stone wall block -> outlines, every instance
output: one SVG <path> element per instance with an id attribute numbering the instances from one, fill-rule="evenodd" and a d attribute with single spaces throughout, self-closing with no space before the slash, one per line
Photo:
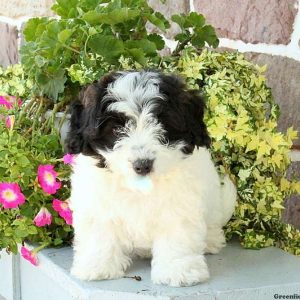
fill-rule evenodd
<path id="1" fill-rule="evenodd" d="M 251 43 L 258 43 L 289 44 L 293 30 L 293 26 L 297 10 L 296 6 L 297 0 L 264 0 L 266 1 L 258 0 L 194 0 L 195 9 L 206 17 L 208 22 L 212 24 L 217 30 L 219 37 L 240 40 Z"/>
<path id="2" fill-rule="evenodd" d="M 16 27 L 2 22 L 0 22 L 0 39 L 1 43 L 0 52 L 0 66 L 5 67 L 6 67 L 11 64 L 14 64 L 18 62 L 18 32 Z"/>
<path id="3" fill-rule="evenodd" d="M 285 202 L 285 209 L 283 212 L 283 221 L 286 223 L 294 225 L 296 228 L 300 229 L 300 195 L 295 194 L 288 198 Z M 292 162 L 292 163 L 289 168 L 287 174 L 289 180 L 294 179 L 300 180 L 300 161 L 296 161 L 298 162 Z"/>
<path id="4" fill-rule="evenodd" d="M 268 86 L 271 87 L 274 98 L 280 107 L 279 128 L 282 132 L 286 132 L 287 128 L 292 126 L 300 133 L 300 86 L 299 82 L 300 76 L 300 62 L 289 58 L 264 54 L 251 53 L 247 53 L 246 57 L 259 65 L 267 65 L 266 77 Z M 300 146 L 300 138 L 297 139 L 294 144 Z"/>
<path id="5" fill-rule="evenodd" d="M 160 0 L 149 0 L 148 3 L 155 11 L 159 11 L 161 13 L 169 20 L 171 16 L 175 14 L 185 13 L 185 14 L 189 13 L 189 0 L 175 0 L 177 1 L 167 0 L 164 5 Z M 178 25 L 174 23 L 165 35 L 168 39 L 173 37 L 180 32 L 180 29 Z M 154 27 L 152 24 L 148 24 L 148 30 L 152 31 L 153 32 L 154 31 Z"/>
<path id="6" fill-rule="evenodd" d="M 3 0 L 1 1 L 0 15 L 2 15 L 8 17 L 15 18 L 27 16 L 52 16 L 54 15 L 50 8 L 56 0 Z"/>

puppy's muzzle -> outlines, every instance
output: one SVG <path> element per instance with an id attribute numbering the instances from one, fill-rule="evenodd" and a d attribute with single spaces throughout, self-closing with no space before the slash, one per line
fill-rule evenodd
<path id="1" fill-rule="evenodd" d="M 140 175 L 144 176 L 148 174 L 153 170 L 153 166 L 154 160 L 146 159 L 140 159 L 133 162 L 133 168 L 135 172 L 139 175 Z"/>

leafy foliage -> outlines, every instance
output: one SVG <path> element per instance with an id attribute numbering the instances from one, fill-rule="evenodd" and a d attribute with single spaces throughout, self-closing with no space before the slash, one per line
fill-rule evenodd
<path id="1" fill-rule="evenodd" d="M 52 8 L 62 19 L 34 18 L 28 21 L 24 30 L 24 35 L 27 42 L 21 49 L 22 63 L 26 72 L 33 81 L 33 92 L 39 96 L 44 95 L 55 101 L 70 101 L 78 92 L 80 85 L 92 82 L 112 69 L 120 69 L 120 58 L 132 60 L 144 67 L 150 64 L 159 65 L 163 59 L 159 52 L 166 45 L 160 34 L 147 32 L 146 25 L 151 22 L 157 30 L 164 32 L 171 26 L 162 14 L 154 11 L 148 4 L 146 0 L 58 0 Z M 179 42 L 176 54 L 189 42 L 196 47 L 202 47 L 206 44 L 216 47 L 219 43 L 212 26 L 205 25 L 205 20 L 203 16 L 196 13 L 192 13 L 187 16 L 182 15 L 173 17 L 174 22 L 179 23 L 184 33 L 176 37 Z"/>
<path id="2" fill-rule="evenodd" d="M 0 250 L 5 249 L 9 252 L 17 253 L 17 243 L 22 243 L 25 239 L 34 242 L 50 245 L 61 245 L 69 242 L 72 236 L 72 228 L 64 222 L 53 209 L 51 204 L 53 197 L 43 192 L 37 181 L 37 169 L 40 164 L 53 164 L 58 172 L 58 178 L 63 183 L 61 188 L 55 197 L 65 200 L 69 195 L 69 183 L 68 183 L 70 171 L 68 167 L 62 163 L 63 150 L 60 141 L 60 137 L 54 128 L 45 136 L 46 128 L 41 124 L 45 124 L 43 117 L 44 111 L 40 109 L 32 115 L 32 107 L 38 103 L 34 99 L 29 102 L 26 100 L 21 109 L 16 105 L 10 109 L 0 105 L 0 182 L 18 183 L 27 201 L 17 209 L 5 209 L 0 204 Z M 31 85 L 30 81 L 25 77 L 23 69 L 20 65 L 16 65 L 4 70 L 0 69 L 0 82 L 4 83 L 1 87 L 0 96 L 11 95 L 22 96 L 25 100 L 29 92 Z M 33 220 L 42 206 L 47 208 L 51 213 L 53 218 L 52 225 L 45 227 L 36 227 Z M 11 128 L 6 128 L 5 117 L 14 115 L 15 119 Z M 42 101 L 40 98 L 38 102 Z"/>
<path id="3" fill-rule="evenodd" d="M 24 239 L 35 242 L 51 245 L 59 245 L 71 239 L 72 233 L 72 228 L 63 221 L 53 209 L 51 204 L 53 199 L 52 197 L 43 192 L 37 181 L 37 169 L 40 164 L 54 164 L 59 173 L 59 179 L 64 182 L 63 187 L 55 197 L 65 199 L 70 191 L 67 183 L 69 175 L 69 171 L 56 157 L 62 157 L 62 151 L 58 135 L 53 133 L 47 136 L 41 135 L 36 131 L 34 138 L 28 134 L 24 134 L 24 127 L 11 130 L 4 128 L 2 121 L 0 127 L 0 153 L 1 157 L 0 170 L 0 174 L 1 182 L 18 182 L 27 200 L 20 208 L 12 209 L 1 209 L 0 216 L 0 249 L 6 248 L 8 251 L 17 252 L 17 243 L 22 243 Z M 42 207 L 46 207 L 54 217 L 51 225 L 46 227 L 37 227 L 32 221 Z"/>
<path id="4" fill-rule="evenodd" d="M 17 97 L 21 97 L 26 98 L 29 94 L 32 87 L 32 83 L 25 74 L 22 66 L 18 64 L 12 66 L 8 66 L 5 70 L 0 66 L 0 95 L 13 95 Z"/>
<path id="5" fill-rule="evenodd" d="M 198 48 L 202 48 L 205 46 L 205 42 L 210 46 L 217 48 L 219 41 L 215 37 L 215 32 L 214 28 L 210 25 L 206 25 L 204 16 L 199 14 L 192 12 L 187 16 L 182 14 L 178 15 L 172 15 L 171 20 L 178 24 L 182 31 L 182 32 L 175 36 L 175 40 L 180 41 L 175 51 L 176 53 L 180 51 L 190 42 L 192 46 Z"/>
<path id="6" fill-rule="evenodd" d="M 233 219 L 228 223 L 226 231 L 229 238 L 234 234 L 239 236 L 243 246 L 247 248 L 259 248 L 276 245 L 300 256 L 300 231 L 287 224 L 282 223 L 281 218 L 284 200 L 293 193 L 300 193 L 300 182 L 287 180 L 286 172 L 290 162 L 290 150 L 297 133 L 290 127 L 285 135 L 277 131 L 277 123 L 279 112 L 278 106 L 273 100 L 271 91 L 266 85 L 263 73 L 266 68 L 253 65 L 249 62 L 240 53 L 216 53 L 208 51 L 204 51 L 199 55 L 192 50 L 187 49 L 178 63 L 178 71 L 185 76 L 191 88 L 202 88 L 207 98 L 206 122 L 208 126 L 208 130 L 213 140 L 212 148 L 214 160 L 219 167 L 221 173 L 229 173 L 238 188 L 239 203 Z"/>

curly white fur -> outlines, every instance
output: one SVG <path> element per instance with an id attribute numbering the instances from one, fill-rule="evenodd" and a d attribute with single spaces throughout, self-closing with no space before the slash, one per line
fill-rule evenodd
<path id="1" fill-rule="evenodd" d="M 222 185 L 207 148 L 196 148 L 190 156 L 183 153 L 184 142 L 179 140 L 171 144 L 164 140 L 165 131 L 153 112 L 161 100 L 167 100 L 159 92 L 159 74 L 148 72 L 125 73 L 107 87 L 107 96 L 117 99 L 107 109 L 127 115 L 129 121 L 120 130 L 122 134 L 111 150 L 96 149 L 99 155 L 104 156 L 107 168 L 97 167 L 98 160 L 92 156 L 78 155 L 73 169 L 71 202 L 75 231 L 74 248 L 75 252 L 72 273 L 76 277 L 86 280 L 121 278 L 130 264 L 132 256 L 152 257 L 152 268 L 151 275 L 154 283 L 175 286 L 186 286 L 207 280 L 209 273 L 204 257 L 204 253 L 216 253 L 226 244 L 222 228 L 231 217 L 236 201 L 236 188 L 226 176 Z M 132 166 L 133 162 L 142 159 L 154 160 L 153 171 L 146 176 L 137 175 Z"/>
<path id="2" fill-rule="evenodd" d="M 236 198 L 236 189 L 228 178 L 221 184 L 220 180 L 207 149 L 201 147 L 188 157 L 177 162 L 172 170 L 165 175 L 151 177 L 155 187 L 146 193 L 129 189 L 123 176 L 113 173 L 107 169 L 96 167 L 97 160 L 81 154 L 77 156 L 72 177 L 72 189 L 71 204 L 74 211 L 74 220 L 75 236 L 74 247 L 75 253 L 72 274 L 79 278 L 86 280 L 121 278 L 130 264 L 132 255 L 136 254 L 140 256 L 153 256 L 151 277 L 154 283 L 167 284 L 173 286 L 189 286 L 209 279 L 209 273 L 205 260 L 204 253 L 216 253 L 226 244 L 222 228 L 233 214 Z"/>

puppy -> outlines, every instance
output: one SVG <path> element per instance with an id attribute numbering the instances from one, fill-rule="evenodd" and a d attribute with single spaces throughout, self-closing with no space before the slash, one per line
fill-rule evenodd
<path id="1" fill-rule="evenodd" d="M 221 182 L 208 150 L 210 139 L 203 121 L 204 103 L 197 91 L 189 91 L 181 80 L 177 77 L 156 72 L 142 71 L 140 72 L 119 72 L 110 74 L 83 89 L 80 95 L 80 101 L 73 105 L 71 120 L 71 127 L 67 141 L 67 148 L 70 153 L 77 154 L 71 179 L 72 188 L 71 201 L 75 234 L 74 241 L 74 259 L 71 272 L 75 277 L 85 280 L 113 279 L 122 277 L 130 264 L 133 256 L 152 257 L 151 279 L 156 284 L 166 284 L 172 286 L 190 286 L 209 279 L 209 273 L 204 253 L 217 253 L 226 244 L 222 228 L 232 215 L 236 201 L 236 189 L 227 177 Z"/>

